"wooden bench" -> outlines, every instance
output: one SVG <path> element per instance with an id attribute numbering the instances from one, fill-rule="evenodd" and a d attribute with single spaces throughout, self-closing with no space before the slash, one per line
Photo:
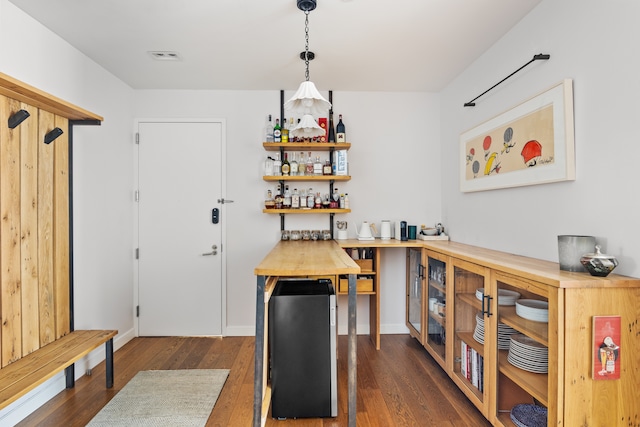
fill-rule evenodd
<path id="1" fill-rule="evenodd" d="M 48 380 L 61 371 L 65 369 L 66 383 L 66 388 L 73 388 L 75 384 L 75 376 L 74 363 L 82 358 L 101 345 L 105 343 L 106 359 L 106 388 L 112 388 L 114 375 L 113 370 L 113 338 L 118 332 L 114 330 L 77 330 L 59 339 L 0 369 L 0 409 L 4 408 Z"/>

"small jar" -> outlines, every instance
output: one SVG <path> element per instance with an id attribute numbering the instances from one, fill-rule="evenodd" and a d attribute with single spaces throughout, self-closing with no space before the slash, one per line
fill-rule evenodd
<path id="1" fill-rule="evenodd" d="M 332 238 L 332 236 L 330 230 L 323 230 L 322 233 L 322 239 L 326 241 L 327 240 L 331 240 Z"/>
<path id="2" fill-rule="evenodd" d="M 312 231 L 311 232 L 311 240 L 316 241 L 320 239 L 321 234 L 319 230 L 314 230 Z"/>
<path id="3" fill-rule="evenodd" d="M 311 231 L 309 230 L 302 230 L 301 233 L 302 240 L 307 241 L 309 241 L 311 238 Z"/>
<path id="4" fill-rule="evenodd" d="M 282 230 L 281 233 L 281 239 L 282 241 L 286 241 L 290 240 L 290 231 L 288 230 Z"/>
<path id="5" fill-rule="evenodd" d="M 301 234 L 299 230 L 292 230 L 290 233 L 290 240 L 295 241 L 297 241 L 301 239 Z"/>

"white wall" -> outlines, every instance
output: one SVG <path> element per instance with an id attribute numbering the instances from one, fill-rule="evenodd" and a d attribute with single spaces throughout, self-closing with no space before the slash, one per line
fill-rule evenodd
<path id="1" fill-rule="evenodd" d="M 557 234 L 579 234 L 594 235 L 607 253 L 617 256 L 620 262 L 616 273 L 639 276 L 640 245 L 638 221 L 640 202 L 637 189 L 640 148 L 636 126 L 640 115 L 638 70 L 640 59 L 636 54 L 640 31 L 636 21 L 640 13 L 640 3 L 626 0 L 604 2 L 593 0 L 545 0 L 442 92 L 442 202 L 444 219 L 454 240 L 557 262 Z M 574 82 L 576 181 L 472 193 L 460 193 L 458 176 L 459 134 L 559 82 L 564 78 L 572 78 Z M 538 53 L 549 53 L 550 61 L 537 61 L 478 100 L 475 107 L 463 107 L 463 103 L 470 100 L 525 63 Z"/>
<path id="2" fill-rule="evenodd" d="M 336 220 L 347 220 L 353 238 L 356 225 L 365 220 L 379 223 L 383 219 L 404 219 L 414 224 L 434 224 L 440 220 L 439 165 L 439 96 L 430 94 L 333 92 L 335 118 L 342 113 L 352 148 L 349 152 L 352 181 L 336 184 L 340 191 L 349 192 L 352 214 L 336 215 Z M 278 215 L 262 214 L 264 196 L 268 188 L 275 188 L 262 180 L 262 165 L 267 154 L 262 147 L 264 118 L 268 114 L 279 115 L 280 91 L 136 91 L 135 117 L 140 118 L 191 118 L 208 117 L 225 118 L 227 125 L 227 190 L 223 197 L 236 201 L 223 207 L 222 218 L 227 228 L 227 335 L 253 335 L 255 331 L 255 279 L 253 269 L 279 239 L 280 220 Z M 385 250 L 382 281 L 383 293 L 381 322 L 382 332 L 404 332 L 404 250 Z M 287 229 L 330 228 L 328 215 L 298 216 L 288 215 L 285 220 Z M 358 313 L 359 332 L 368 332 L 368 307 L 365 297 L 361 297 Z M 346 300 L 339 299 L 340 331 L 346 332 Z M 328 192 L 328 185 L 315 185 L 314 190 Z M 286 99 L 292 92 L 285 92 Z"/>
<path id="3" fill-rule="evenodd" d="M 74 176 L 74 242 L 75 328 L 116 329 L 120 332 L 114 341 L 116 350 L 133 336 L 133 315 L 132 196 L 132 147 L 131 130 L 132 90 L 127 86 L 7 1 L 0 0 L 0 71 L 60 98 L 104 117 L 102 126 L 74 126 L 73 172 Z M 62 373 L 15 404 L 0 412 L 0 425 L 11 425 L 21 419 L 65 387 Z M 93 366 L 105 357 L 102 347 L 76 366 L 76 376 L 83 375 L 86 368 Z"/>

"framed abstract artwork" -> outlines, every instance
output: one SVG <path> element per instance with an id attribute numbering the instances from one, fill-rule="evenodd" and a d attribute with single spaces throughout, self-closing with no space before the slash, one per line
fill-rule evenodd
<path id="1" fill-rule="evenodd" d="M 459 167 L 460 173 L 460 191 L 470 192 L 547 183 L 575 179 L 573 104 L 572 79 L 565 79 L 560 83 L 495 117 L 461 134 L 460 141 Z"/>

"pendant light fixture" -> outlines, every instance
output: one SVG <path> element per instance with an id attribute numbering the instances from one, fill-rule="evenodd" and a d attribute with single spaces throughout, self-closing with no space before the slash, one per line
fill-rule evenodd
<path id="1" fill-rule="evenodd" d="M 325 115 L 332 105 L 319 93 L 314 83 L 309 80 L 309 61 L 314 59 L 314 53 L 309 51 L 309 13 L 316 8 L 316 0 L 297 0 L 297 7 L 305 13 L 305 51 L 300 53 L 300 58 L 305 61 L 305 80 L 300 85 L 298 89 L 291 99 L 285 103 L 284 109 L 295 114 L 303 114 L 302 118 L 296 127 L 290 131 L 295 136 L 299 136 L 305 138 L 324 135 L 326 131 L 318 124 L 312 115 Z"/>

